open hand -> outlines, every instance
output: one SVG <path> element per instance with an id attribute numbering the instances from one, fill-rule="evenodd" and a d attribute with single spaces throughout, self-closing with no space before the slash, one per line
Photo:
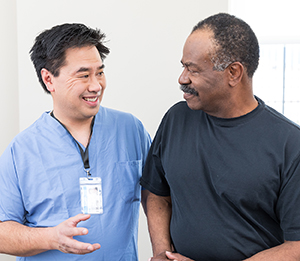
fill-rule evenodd
<path id="1" fill-rule="evenodd" d="M 70 218 L 53 228 L 52 232 L 53 232 L 53 248 L 65 253 L 80 254 L 85 254 L 93 252 L 98 249 L 100 249 L 100 244 L 96 243 L 96 244 L 83 243 L 72 238 L 75 236 L 84 235 L 88 234 L 88 229 L 81 227 L 77 227 L 78 223 L 86 220 L 90 218 L 90 215 L 83 214 L 79 214 Z"/>

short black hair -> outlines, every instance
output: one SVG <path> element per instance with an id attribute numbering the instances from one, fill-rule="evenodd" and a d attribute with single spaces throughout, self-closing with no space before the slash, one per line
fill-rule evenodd
<path id="1" fill-rule="evenodd" d="M 240 62 L 247 69 L 247 74 L 251 79 L 258 66 L 259 60 L 259 46 L 257 38 L 250 26 L 242 20 L 232 15 L 225 13 L 220 13 L 209 17 L 201 21 L 193 28 L 192 33 L 198 30 L 211 30 L 214 35 L 214 39 L 212 39 L 216 48 L 215 51 L 211 55 L 211 59 L 214 64 L 214 69 L 221 71 L 225 69 L 230 64 L 234 62 Z"/>
<path id="2" fill-rule="evenodd" d="M 66 54 L 66 50 L 70 48 L 78 48 L 88 46 L 96 46 L 102 60 L 104 60 L 110 51 L 103 43 L 106 35 L 98 29 L 92 29 L 82 24 L 76 23 L 70 24 L 66 23 L 52 27 L 51 29 L 44 31 L 37 36 L 34 44 L 30 51 L 30 56 L 35 68 L 39 81 L 46 92 L 50 93 L 44 83 L 41 76 L 41 70 L 44 68 L 51 72 L 55 77 L 59 76 L 60 68 L 65 64 Z"/>

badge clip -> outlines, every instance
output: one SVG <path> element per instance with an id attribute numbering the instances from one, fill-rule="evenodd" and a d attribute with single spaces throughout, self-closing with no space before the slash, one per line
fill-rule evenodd
<path id="1" fill-rule="evenodd" d="M 87 174 L 87 179 L 90 180 L 92 179 L 92 176 L 90 172 L 89 173 L 90 169 L 85 169 L 85 170 Z"/>

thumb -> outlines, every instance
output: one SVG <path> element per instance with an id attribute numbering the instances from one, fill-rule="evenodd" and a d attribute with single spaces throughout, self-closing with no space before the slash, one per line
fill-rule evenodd
<path id="1" fill-rule="evenodd" d="M 186 257 L 178 253 L 172 253 L 168 251 L 166 251 L 166 256 L 170 259 L 174 261 L 193 261 L 193 260 Z"/>
<path id="2" fill-rule="evenodd" d="M 176 259 L 176 254 L 174 254 L 168 251 L 166 251 L 166 256 L 170 259 L 175 261 L 179 261 Z"/>

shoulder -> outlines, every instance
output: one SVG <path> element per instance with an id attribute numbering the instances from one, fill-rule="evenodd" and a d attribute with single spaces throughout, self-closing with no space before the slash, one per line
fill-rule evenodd
<path id="1" fill-rule="evenodd" d="M 44 126 L 46 125 L 49 120 L 51 121 L 51 116 L 47 113 L 49 112 L 44 112 L 38 119 L 29 126 L 16 135 L 11 142 L 11 144 L 23 142 L 30 142 L 31 139 L 37 139 L 42 135 L 38 135 L 41 131 L 42 133 L 42 129 L 47 129 L 49 128 Z"/>
<path id="2" fill-rule="evenodd" d="M 300 128 L 297 124 L 289 119 L 281 113 L 266 104 L 265 103 L 265 102 L 256 96 L 255 97 L 258 101 L 260 106 L 260 110 L 259 111 L 263 113 L 257 113 L 262 116 L 260 117 L 262 118 L 261 121 L 264 121 L 264 125 L 276 124 L 276 126 L 282 126 L 294 129 L 298 131 Z M 273 128 L 275 126 L 269 126 Z"/>
<path id="3" fill-rule="evenodd" d="M 181 101 L 175 104 L 171 107 L 169 109 L 165 114 L 162 120 L 162 122 L 173 122 L 177 124 L 182 123 L 184 123 L 188 121 L 194 121 L 194 118 L 198 118 L 201 116 L 199 115 L 204 115 L 204 112 L 201 110 L 194 110 L 190 109 L 185 101 Z"/>
<path id="4" fill-rule="evenodd" d="M 179 112 L 191 112 L 192 110 L 190 109 L 185 101 L 181 101 L 179 102 L 178 102 L 172 106 L 170 108 L 168 111 L 168 113 Z"/>
<path id="5" fill-rule="evenodd" d="M 279 149 L 284 147 L 284 152 L 288 154 L 290 159 L 293 160 L 296 158 L 300 157 L 299 146 L 300 148 L 300 127 L 295 123 L 271 107 L 265 104 L 263 111 L 260 115 L 258 123 L 256 127 L 262 130 L 265 135 L 265 139 L 271 144 Z"/>
<path id="6" fill-rule="evenodd" d="M 96 127 L 98 131 L 102 131 L 110 136 L 113 136 L 121 138 L 123 142 L 137 142 L 141 142 L 146 145 L 147 149 L 150 143 L 151 139 L 149 134 L 139 119 L 130 113 L 104 107 L 100 107 L 98 114 L 96 116 L 94 128 Z"/>
<path id="7" fill-rule="evenodd" d="M 101 106 L 97 115 L 99 115 L 96 117 L 106 119 L 110 118 L 117 119 L 122 119 L 131 120 L 137 118 L 130 113 L 113 109 Z"/>
<path id="8" fill-rule="evenodd" d="M 144 132 L 144 127 L 142 123 L 137 117 L 130 113 L 113 109 L 104 107 L 100 107 L 98 114 L 96 116 L 96 123 L 108 126 L 120 128 L 122 129 L 135 128 L 139 130 L 143 130 Z"/>
<path id="9" fill-rule="evenodd" d="M 170 108 L 167 112 L 166 114 L 169 115 L 174 115 L 178 116 L 182 115 L 186 116 L 191 117 L 201 114 L 206 114 L 201 110 L 193 110 L 188 106 L 186 101 L 182 101 L 178 102 L 172 106 Z"/>
<path id="10" fill-rule="evenodd" d="M 277 126 L 276 127 L 276 129 L 277 131 L 282 129 L 285 132 L 289 130 L 300 134 L 300 126 L 288 118 L 271 107 L 270 107 L 267 105 L 266 104 L 264 109 L 266 117 L 268 121 L 267 123 L 272 124 L 273 127 Z"/>
<path id="11" fill-rule="evenodd" d="M 40 133 L 43 132 L 42 128 L 43 124 L 41 123 L 45 121 L 45 117 L 47 117 L 47 113 L 43 113 L 42 116 L 33 123 L 30 126 L 23 130 L 12 139 L 1 156 L 1 158 L 5 158 L 9 157 L 9 159 L 12 155 L 16 156 L 17 154 L 26 156 L 27 155 L 27 151 L 30 151 L 30 154 L 38 153 L 39 152 L 35 151 L 37 148 L 36 144 L 44 144 L 43 139 L 48 135 L 42 134 Z M 44 127 L 44 130 L 50 129 L 48 127 Z"/>

